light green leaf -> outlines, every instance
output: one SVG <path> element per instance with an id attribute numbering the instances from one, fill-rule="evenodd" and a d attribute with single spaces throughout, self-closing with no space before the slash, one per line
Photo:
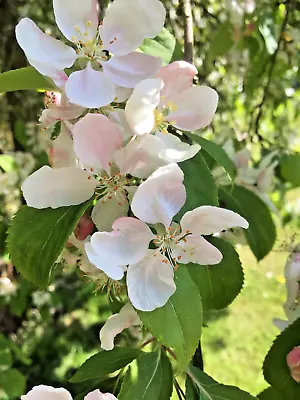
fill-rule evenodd
<path id="1" fill-rule="evenodd" d="M 1 389 L 8 395 L 10 399 L 18 398 L 22 395 L 24 394 L 26 387 L 26 379 L 24 375 L 18 370 L 13 368 L 0 374 L 0 389 Z"/>
<path id="2" fill-rule="evenodd" d="M 265 378 L 269 384 L 279 391 L 284 393 L 286 397 L 284 398 L 291 400 L 296 400 L 300 398 L 300 383 L 297 383 L 291 376 L 289 368 L 287 364 L 286 357 L 291 350 L 295 347 L 300 346 L 300 318 L 299 318 L 279 335 L 275 340 L 270 350 L 265 359 L 263 366 L 263 370 Z"/>
<path id="3" fill-rule="evenodd" d="M 0 169 L 1 167 L 4 171 L 5 172 L 9 172 L 15 169 L 17 166 L 16 162 L 13 156 L 5 154 L 1 154 L 3 155 L 0 155 Z"/>
<path id="4" fill-rule="evenodd" d="M 282 158 L 280 162 L 280 168 L 282 177 L 287 181 L 292 183 L 294 187 L 295 186 L 300 186 L 300 154 L 296 154 L 292 155 L 287 155 Z"/>
<path id="5" fill-rule="evenodd" d="M 287 399 L 286 395 L 284 395 L 279 392 L 274 388 L 272 387 L 270 387 L 268 388 L 258 395 L 258 399 L 261 400 L 285 400 Z"/>
<path id="6" fill-rule="evenodd" d="M 220 166 L 222 166 L 232 180 L 234 180 L 236 173 L 236 168 L 234 163 L 229 157 L 225 150 L 217 144 L 213 142 L 191 133 L 186 134 L 194 141 L 201 145 L 202 149 L 208 153 Z"/>
<path id="7" fill-rule="evenodd" d="M 120 400 L 132 400 L 136 399 L 143 400 L 169 400 L 172 394 L 173 382 L 173 376 L 171 363 L 164 353 L 160 350 L 150 353 L 145 353 L 134 361 L 129 367 L 128 371 L 126 372 L 118 398 Z"/>
<path id="8" fill-rule="evenodd" d="M 49 283 L 50 276 L 54 265 L 64 246 L 80 218 L 89 205 L 91 200 L 77 206 L 63 207 L 55 209 L 37 209 L 25 206 L 20 209 L 14 218 L 8 231 L 8 237 L 7 241 L 9 254 L 13 263 L 24 278 L 32 282 L 41 288 L 46 288 Z"/>
<path id="9" fill-rule="evenodd" d="M 13 91 L 33 89 L 38 90 L 58 90 L 56 86 L 51 79 L 44 76 L 39 73 L 35 68 L 31 67 L 27 67 L 19 69 L 8 71 L 0 74 L 0 93 L 4 93 Z"/>
<path id="10" fill-rule="evenodd" d="M 164 345 L 174 349 L 180 369 L 186 367 L 195 352 L 201 334 L 202 322 L 202 311 L 201 298 L 197 286 L 192 280 L 185 265 L 180 265 L 175 274 L 175 283 L 177 288 L 175 292 L 168 301 L 166 305 L 151 312 L 138 312 L 139 316 L 145 325 L 158 340 Z"/>
<path id="11" fill-rule="evenodd" d="M 200 152 L 191 159 L 181 163 L 180 167 L 183 171 L 185 176 L 184 180 L 184 184 L 186 188 L 187 195 L 187 199 L 185 204 L 178 214 L 178 218 L 184 215 L 186 212 L 203 205 L 209 205 L 218 206 L 218 190 L 211 173 L 203 157 Z"/>
<path id="12" fill-rule="evenodd" d="M 110 351 L 102 351 L 96 354 L 87 360 L 85 362 L 77 371 L 75 375 L 71 378 L 70 382 L 74 383 L 90 379 L 99 379 L 126 366 L 139 356 L 145 353 L 137 349 L 121 347 L 116 347 Z"/>
<path id="13" fill-rule="evenodd" d="M 187 400 L 253 400 L 257 398 L 248 393 L 239 389 L 238 387 L 224 385 L 219 383 L 199 369 L 193 367 L 189 367 L 189 372 L 194 379 L 188 378 L 187 392 L 186 395 Z"/>
<path id="14" fill-rule="evenodd" d="M 207 311 L 211 309 L 222 309 L 228 306 L 238 295 L 242 288 L 244 280 L 244 275 L 239 256 L 231 244 L 219 238 L 212 238 L 208 240 L 223 253 L 223 260 L 217 265 L 210 266 L 190 264 L 188 266 L 188 270 L 194 282 L 196 283 L 201 295 L 202 301 L 203 309 Z"/>
<path id="15" fill-rule="evenodd" d="M 248 243 L 257 259 L 261 260 L 270 252 L 274 245 L 276 238 L 276 228 L 269 209 L 265 203 L 253 192 L 241 186 L 236 186 L 232 187 L 230 186 L 225 188 L 220 188 L 219 193 L 220 202 L 224 207 L 235 211 L 244 217 L 249 223 L 249 228 L 245 231 Z"/>
<path id="16" fill-rule="evenodd" d="M 207 56 L 208 58 L 212 60 L 216 58 L 217 57 L 222 56 L 228 52 L 234 44 L 233 37 L 233 32 L 232 25 L 230 21 L 226 21 L 226 22 L 219 25 L 213 38 L 210 43 L 209 50 Z"/>
<path id="17" fill-rule="evenodd" d="M 177 42 L 174 36 L 164 27 L 160 35 L 153 39 L 145 39 L 143 43 L 140 48 L 144 53 L 161 58 L 165 64 L 169 64 L 172 60 L 174 54 L 174 58 L 179 59 L 180 55 L 180 46 Z"/>

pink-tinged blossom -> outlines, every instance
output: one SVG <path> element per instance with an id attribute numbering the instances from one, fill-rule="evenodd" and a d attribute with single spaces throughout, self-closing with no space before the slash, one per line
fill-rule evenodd
<path id="1" fill-rule="evenodd" d="M 141 322 L 136 312 L 130 303 L 127 303 L 120 311 L 119 313 L 115 314 L 108 318 L 108 319 L 100 331 L 100 336 L 101 346 L 103 349 L 108 351 L 114 349 L 114 341 L 115 337 L 125 329 L 129 328 L 130 326 L 137 325 L 141 325 Z"/>
<path id="2" fill-rule="evenodd" d="M 296 346 L 291 352 L 289 352 L 286 358 L 287 364 L 290 370 L 292 378 L 297 382 L 300 382 L 300 346 Z"/>
<path id="3" fill-rule="evenodd" d="M 44 385 L 36 386 L 25 395 L 21 396 L 21 400 L 42 400 L 40 399 L 47 400 L 73 400 L 72 396 L 66 389 L 62 388 L 56 388 L 49 386 Z M 102 394 L 99 390 L 95 390 L 84 397 L 84 400 L 118 400 L 115 396 L 109 393 Z"/>
<path id="4" fill-rule="evenodd" d="M 19 44 L 25 53 L 31 65 L 35 67 L 40 73 L 49 77 L 60 87 L 64 87 L 70 102 L 89 108 L 99 108 L 109 104 L 118 96 L 116 85 L 126 88 L 133 88 L 139 81 L 155 75 L 161 66 L 161 62 L 158 58 L 135 51 L 142 43 L 145 38 L 152 38 L 158 35 L 163 28 L 166 12 L 160 0 L 115 0 L 109 7 L 103 20 L 99 25 L 98 17 L 99 7 L 97 0 L 53 0 L 54 13 L 57 24 L 64 36 L 76 46 L 76 50 L 60 41 L 44 33 L 28 18 L 23 18 L 16 27 L 16 36 Z M 85 63 L 85 68 L 74 72 L 67 78 L 64 69 L 72 66 L 77 59 L 81 59 L 81 65 Z"/>
<path id="5" fill-rule="evenodd" d="M 197 69 L 190 64 L 183 61 L 177 61 L 167 66 L 162 68 L 154 79 L 148 79 L 140 82 L 136 85 L 130 98 L 128 99 L 125 110 L 127 119 L 133 131 L 138 135 L 160 132 L 167 133 L 167 128 L 170 124 L 179 129 L 193 131 L 206 127 L 210 124 L 217 109 L 218 95 L 216 91 L 206 86 L 193 86 L 193 78 L 197 73 Z"/>
<path id="6" fill-rule="evenodd" d="M 96 233 L 92 236 L 90 245 L 93 251 L 98 257 L 98 262 L 95 266 L 102 269 L 105 264 L 105 273 L 110 276 L 108 261 L 115 269 L 117 264 L 121 266 L 128 265 L 127 276 L 128 294 L 131 302 L 135 308 L 145 311 L 151 311 L 164 305 L 176 289 L 174 281 L 174 271 L 180 263 L 186 264 L 190 262 L 209 265 L 218 264 L 222 259 L 222 253 L 201 235 L 208 235 L 237 226 L 247 228 L 248 224 L 246 220 L 234 212 L 220 208 L 209 206 L 203 206 L 186 213 L 182 218 L 180 224 L 172 223 L 173 218 L 183 206 L 186 200 L 186 194 L 183 182 L 184 176 L 177 164 L 171 164 L 160 168 L 151 175 L 136 191 L 131 204 L 132 211 L 137 218 L 125 217 L 118 220 L 113 224 L 113 232 L 106 232 Z M 157 249 L 148 250 L 149 244 L 152 240 Z M 156 230 L 155 236 L 146 224 L 151 224 Z"/>

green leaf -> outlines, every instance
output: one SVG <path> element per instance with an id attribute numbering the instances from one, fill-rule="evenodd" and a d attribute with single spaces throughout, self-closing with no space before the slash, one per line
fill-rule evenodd
<path id="1" fill-rule="evenodd" d="M 177 288 L 175 292 L 168 301 L 166 305 L 151 312 L 144 312 L 138 311 L 139 317 L 145 325 L 151 332 L 163 345 L 173 348 L 177 357 L 179 367 L 184 368 L 190 361 L 196 349 L 201 334 L 202 322 L 202 313 L 201 298 L 197 286 L 192 280 L 185 265 L 180 265 L 175 274 L 175 283 Z"/>
<path id="2" fill-rule="evenodd" d="M 129 367 L 128 371 L 126 372 L 118 398 L 120 400 L 155 400 L 153 399 L 162 400 L 169 400 L 172 394 L 173 382 L 173 376 L 171 363 L 164 353 L 160 350 L 155 351 L 157 352 L 146 353 L 135 360 Z"/>
<path id="3" fill-rule="evenodd" d="M 258 395 L 258 399 L 261 400 L 287 400 L 287 397 L 279 392 L 274 388 L 272 387 L 270 387 L 268 388 Z"/>
<path id="4" fill-rule="evenodd" d="M 238 387 L 224 385 L 219 383 L 199 369 L 193 367 L 189 367 L 189 377 L 188 381 L 190 382 L 187 386 L 187 391 L 186 396 L 187 400 L 253 400 L 257 398 L 248 393 L 239 389 Z M 195 393 L 199 393 L 196 396 Z M 192 375 L 193 379 L 190 378 Z"/>
<path id="5" fill-rule="evenodd" d="M 280 162 L 280 168 L 282 177 L 287 181 L 292 183 L 294 187 L 295 186 L 300 186 L 300 173 L 299 175 L 300 167 L 300 154 L 295 154 L 293 155 L 287 155 L 282 158 Z"/>
<path id="6" fill-rule="evenodd" d="M 140 48 L 144 53 L 161 58 L 165 64 L 168 64 L 175 59 L 180 59 L 180 46 L 177 42 L 174 36 L 164 27 L 160 35 L 153 39 L 145 39 L 143 43 Z M 174 59 L 172 58 L 174 54 Z"/>
<path id="7" fill-rule="evenodd" d="M 259 30 L 263 37 L 265 41 L 266 48 L 269 54 L 272 55 L 276 50 L 278 45 L 274 30 L 275 23 L 274 19 L 271 14 L 265 14 L 263 20 L 260 26 L 259 25 Z"/>
<path id="8" fill-rule="evenodd" d="M 28 67 L 9 71 L 0 74 L 0 93 L 4 93 L 13 91 L 33 89 L 38 90 L 52 90 L 57 89 L 56 85 L 54 84 L 52 80 L 40 74 L 35 68 L 31 67 Z"/>
<path id="9" fill-rule="evenodd" d="M 9 172 L 15 169 L 16 169 L 17 165 L 14 157 L 10 155 L 5 154 L 1 154 L 3 155 L 0 155 L 0 169 L 1 167 L 4 171 L 5 172 Z"/>
<path id="10" fill-rule="evenodd" d="M 76 206 L 62 207 L 55 209 L 37 209 L 25 206 L 20 209 L 14 218 L 8 231 L 8 237 L 7 241 L 9 254 L 13 263 L 21 274 L 25 278 L 43 289 L 47 287 L 53 267 L 63 248 L 81 216 L 90 204 L 91 200 Z"/>
<path id="11" fill-rule="evenodd" d="M 26 387 L 26 379 L 24 375 L 18 370 L 13 368 L 0 374 L 0 389 L 2 389 L 9 397 L 11 399 L 19 397 L 24 394 Z"/>
<path id="12" fill-rule="evenodd" d="M 210 43 L 209 50 L 207 56 L 210 60 L 212 60 L 227 53 L 234 44 L 233 37 L 233 32 L 232 25 L 230 21 L 226 21 L 225 23 L 220 24 L 213 38 Z"/>
<path id="13" fill-rule="evenodd" d="M 211 173 L 203 157 L 199 152 L 193 158 L 181 163 L 180 166 L 185 175 L 184 182 L 187 194 L 187 199 L 185 204 L 178 214 L 178 218 L 182 217 L 186 212 L 203 205 L 209 205 L 218 206 L 218 190 Z"/>
<path id="14" fill-rule="evenodd" d="M 279 391 L 284 393 L 287 400 L 296 400 L 300 398 L 300 383 L 297 383 L 292 377 L 286 361 L 286 357 L 291 350 L 295 347 L 300 346 L 300 318 L 299 318 L 279 335 L 275 340 L 265 359 L 263 366 L 263 370 L 265 378 L 269 384 Z"/>
<path id="15" fill-rule="evenodd" d="M 12 366 L 13 360 L 10 349 L 8 348 L 4 349 L 1 349 L 0 352 L 0 371 L 3 369 L 7 369 L 11 367 Z"/>
<path id="16" fill-rule="evenodd" d="M 245 231 L 248 243 L 254 254 L 258 260 L 263 259 L 272 249 L 276 239 L 276 228 L 269 209 L 265 203 L 253 192 L 241 186 L 236 186 L 232 187 L 230 186 L 225 188 L 220 188 L 219 193 L 219 197 L 224 207 L 237 212 L 243 216 L 249 223 L 249 228 Z"/>
<path id="17" fill-rule="evenodd" d="M 143 354 L 143 352 L 137 349 L 120 347 L 116 347 L 110 351 L 102 351 L 88 359 L 77 371 L 75 375 L 71 378 L 70 382 L 74 383 L 90 379 L 99 379 L 126 366 L 139 356 Z"/>
<path id="18" fill-rule="evenodd" d="M 228 306 L 238 295 L 243 287 L 244 275 L 239 256 L 231 244 L 219 238 L 210 238 L 209 241 L 223 253 L 223 260 L 217 265 L 212 266 L 189 264 L 188 266 L 188 270 L 193 280 L 196 284 L 201 294 L 203 309 L 207 311 L 211 309 L 222 309 Z"/>
<path id="19" fill-rule="evenodd" d="M 201 145 L 202 149 L 206 151 L 220 166 L 222 166 L 232 180 L 234 180 L 234 179 L 236 175 L 236 168 L 234 163 L 229 157 L 225 150 L 222 147 L 215 143 L 211 141 L 205 139 L 199 136 L 189 133 L 186 134 L 194 141 Z"/>

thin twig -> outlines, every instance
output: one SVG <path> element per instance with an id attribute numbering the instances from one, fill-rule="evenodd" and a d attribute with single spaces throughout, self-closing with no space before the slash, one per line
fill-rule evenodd
<path id="1" fill-rule="evenodd" d="M 157 339 L 154 337 L 152 337 L 146 341 L 142 344 L 140 348 L 142 349 L 143 348 L 147 345 L 155 341 Z"/>
<path id="2" fill-rule="evenodd" d="M 264 140 L 263 139 L 259 133 L 260 123 L 261 118 L 263 113 L 263 107 L 269 94 L 271 84 L 278 54 L 281 46 L 281 44 L 284 38 L 283 34 L 286 28 L 288 21 L 290 10 L 291 9 L 290 4 L 290 0 L 286 1 L 286 13 L 280 31 L 279 37 L 277 43 L 277 47 L 272 57 L 270 62 L 270 66 L 268 74 L 268 79 L 266 85 L 264 89 L 264 92 L 262 100 L 259 105 L 258 105 L 254 108 L 259 110 L 255 121 L 255 132 L 258 137 L 262 140 Z"/>
<path id="3" fill-rule="evenodd" d="M 184 60 L 189 63 L 193 64 L 194 56 L 194 41 L 193 22 L 193 18 L 191 5 L 191 1 L 189 0 L 182 0 L 183 2 L 183 8 L 185 21 L 184 22 Z"/>
<path id="4" fill-rule="evenodd" d="M 171 349 L 167 348 L 165 348 L 168 353 L 176 360 L 177 360 L 177 356 L 175 354 Z"/>
<path id="5" fill-rule="evenodd" d="M 177 380 L 175 378 L 174 381 L 174 386 L 176 390 L 179 400 L 186 399 L 186 397 L 184 393 Z"/>

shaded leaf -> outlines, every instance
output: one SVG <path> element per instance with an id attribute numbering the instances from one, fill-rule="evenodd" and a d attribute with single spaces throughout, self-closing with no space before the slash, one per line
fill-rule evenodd
<path id="1" fill-rule="evenodd" d="M 18 370 L 13 368 L 9 370 L 2 373 L 0 373 L 0 387 L 9 397 L 11 399 L 19 397 L 24 394 L 24 393 L 26 389 L 26 380 L 25 376 Z"/>
<path id="2" fill-rule="evenodd" d="M 208 58 L 213 59 L 217 57 L 221 56 L 227 53 L 234 44 L 233 37 L 233 32 L 232 25 L 230 21 L 226 21 L 218 26 L 217 30 L 214 37 L 213 38 L 210 43 L 208 54 Z"/>
<path id="3" fill-rule="evenodd" d="M 295 154 L 293 155 L 287 155 L 282 158 L 280 162 L 280 168 L 282 177 L 287 181 L 292 183 L 294 187 L 295 186 L 300 186 L 300 173 L 299 175 L 300 167 L 300 154 Z"/>
<path id="4" fill-rule="evenodd" d="M 286 400 L 287 398 L 287 397 L 279 392 L 274 388 L 272 387 L 270 387 L 268 388 L 258 395 L 258 399 L 261 400 Z"/>

